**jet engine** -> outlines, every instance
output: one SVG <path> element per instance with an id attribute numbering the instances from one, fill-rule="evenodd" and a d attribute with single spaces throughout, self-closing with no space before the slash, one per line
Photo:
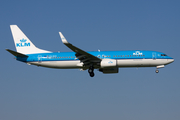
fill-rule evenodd
<path id="1" fill-rule="evenodd" d="M 103 59 L 100 64 L 100 67 L 103 68 L 107 68 L 112 67 L 110 68 L 115 67 L 117 66 L 117 60 L 107 59 Z"/>
<path id="2" fill-rule="evenodd" d="M 105 68 L 99 69 L 99 71 L 105 73 L 103 74 L 114 73 L 118 73 L 118 70 L 120 70 L 116 67 L 112 68 Z"/>
<path id="3" fill-rule="evenodd" d="M 100 64 L 101 69 L 100 67 L 99 71 L 104 73 L 106 74 L 111 73 L 118 73 L 118 69 L 119 70 L 117 66 L 117 60 L 107 59 L 103 59 Z"/>

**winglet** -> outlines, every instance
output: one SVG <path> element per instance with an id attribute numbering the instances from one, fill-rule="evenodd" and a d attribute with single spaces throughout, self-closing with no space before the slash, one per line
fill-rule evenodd
<path id="1" fill-rule="evenodd" d="M 61 39 L 64 44 L 68 44 L 68 42 L 61 32 L 59 32 Z"/>

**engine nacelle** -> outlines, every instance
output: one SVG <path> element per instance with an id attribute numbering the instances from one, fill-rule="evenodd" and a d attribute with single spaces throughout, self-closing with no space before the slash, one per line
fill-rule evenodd
<path id="1" fill-rule="evenodd" d="M 106 68 L 100 69 L 98 70 L 104 73 L 105 74 L 107 74 L 110 73 L 108 74 L 113 73 L 118 73 L 118 69 L 119 70 L 116 66 L 115 68 Z"/>
<path id="2" fill-rule="evenodd" d="M 117 66 L 117 60 L 107 59 L 103 59 L 100 64 L 101 68 L 107 68 L 111 67 L 112 68 Z"/>

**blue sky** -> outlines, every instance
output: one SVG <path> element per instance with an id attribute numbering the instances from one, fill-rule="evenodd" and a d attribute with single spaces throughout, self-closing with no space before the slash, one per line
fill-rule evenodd
<path id="1" fill-rule="evenodd" d="M 107 120 L 112 119 L 117 120 L 121 119 L 126 120 L 170 120 L 180 120 L 180 79 L 179 75 L 180 59 L 179 54 L 180 34 L 180 2 L 177 0 L 118 0 L 111 1 L 105 0 L 94 0 L 88 1 L 78 0 L 74 1 L 68 0 L 64 1 L 60 0 L 42 1 L 33 0 L 29 1 L 13 0 L 0 1 L 0 27 L 1 25 L 0 34 L 1 43 L 0 46 L 1 62 L 0 77 L 0 120 L 60 120 Z M 58 32 L 61 31 L 68 41 L 80 48 L 87 51 L 108 50 L 153 50 L 165 53 L 175 59 L 175 62 L 161 69 L 157 75 L 154 68 L 120 68 L 120 72 L 117 74 L 104 75 L 96 70 L 94 78 L 90 78 L 87 71 L 53 69 L 31 66 L 24 64 L 13 59 L 14 57 L 5 50 L 7 48 L 15 50 L 14 44 L 9 25 L 17 24 L 22 31 L 26 34 L 35 45 L 40 48 L 52 51 L 63 51 L 61 52 L 71 51 L 61 41 Z"/>

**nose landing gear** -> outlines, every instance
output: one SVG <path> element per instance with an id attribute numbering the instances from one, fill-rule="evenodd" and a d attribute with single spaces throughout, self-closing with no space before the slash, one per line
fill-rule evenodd
<path id="1" fill-rule="evenodd" d="M 158 73 L 159 73 L 159 70 L 157 68 L 155 72 Z"/>
<path id="2" fill-rule="evenodd" d="M 90 66 L 88 71 L 91 77 L 94 77 L 95 73 L 94 75 L 94 67 L 92 66 Z"/>
<path id="3" fill-rule="evenodd" d="M 159 73 L 159 69 L 158 71 L 159 68 L 164 68 L 164 65 L 158 65 L 160 66 L 156 66 L 156 71 L 154 72 Z"/>

